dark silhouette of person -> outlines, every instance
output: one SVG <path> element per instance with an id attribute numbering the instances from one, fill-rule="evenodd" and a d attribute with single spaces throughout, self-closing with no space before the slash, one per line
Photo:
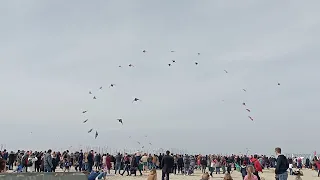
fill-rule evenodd
<path id="1" fill-rule="evenodd" d="M 166 155 L 164 156 L 163 157 L 161 162 L 162 168 L 162 180 L 169 180 L 169 175 L 172 171 L 174 164 L 174 159 L 171 155 L 170 157 L 170 151 L 166 151 Z"/>

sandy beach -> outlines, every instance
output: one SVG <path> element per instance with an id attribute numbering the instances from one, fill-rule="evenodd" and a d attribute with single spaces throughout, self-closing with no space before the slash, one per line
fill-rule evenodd
<path id="1" fill-rule="evenodd" d="M 175 180 L 200 180 L 201 178 L 201 171 L 195 171 L 195 174 L 190 176 L 178 175 L 170 175 L 170 179 Z M 302 176 L 302 180 L 311 180 L 320 179 L 320 177 L 317 177 L 317 175 L 316 171 L 313 171 L 309 169 L 305 169 L 303 170 L 304 176 Z M 115 180 L 124 180 L 145 179 L 147 178 L 147 174 L 146 174 L 142 176 L 135 176 L 137 177 L 131 176 L 131 177 L 115 175 L 116 176 L 108 176 L 107 180 L 108 179 Z M 259 174 L 261 178 L 263 178 L 266 180 L 274 180 L 274 169 L 270 169 L 268 170 L 264 170 L 264 172 Z M 233 171 L 232 174 L 231 174 L 234 180 L 242 180 L 241 174 L 237 171 Z M 224 175 L 222 174 L 215 174 L 210 178 L 213 179 L 217 179 L 215 180 L 223 179 Z M 161 180 L 161 172 L 159 169 L 157 172 L 158 178 L 158 180 Z M 290 174 L 288 180 L 295 180 L 297 176 L 290 176 Z"/>

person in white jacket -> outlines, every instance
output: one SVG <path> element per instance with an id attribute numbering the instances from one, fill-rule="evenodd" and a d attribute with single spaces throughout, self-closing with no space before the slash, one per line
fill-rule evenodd
<path id="1" fill-rule="evenodd" d="M 32 162 L 32 165 L 29 170 L 31 172 L 36 172 L 35 163 L 38 159 L 34 154 L 33 156 L 32 156 L 27 160 Z"/>

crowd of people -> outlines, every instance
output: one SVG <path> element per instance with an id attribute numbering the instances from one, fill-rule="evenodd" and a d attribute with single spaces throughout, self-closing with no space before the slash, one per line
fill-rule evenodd
<path id="1" fill-rule="evenodd" d="M 170 173 L 188 176 L 193 175 L 196 168 L 204 173 L 203 178 L 207 176 L 213 176 L 213 174 L 225 174 L 226 178 L 230 179 L 231 171 L 238 170 L 242 175 L 243 179 L 252 179 L 256 178 L 260 180 L 259 173 L 266 168 L 275 168 L 276 176 L 278 180 L 283 180 L 288 178 L 287 169 L 291 175 L 295 175 L 300 171 L 295 171 L 294 168 L 299 170 L 303 167 L 318 170 L 318 177 L 320 174 L 320 160 L 315 156 L 311 161 L 308 157 L 303 163 L 302 158 L 287 158 L 281 154 L 281 148 L 275 148 L 277 157 L 268 157 L 264 155 L 259 156 L 257 155 L 250 156 L 244 155 L 232 155 L 228 156 L 216 155 L 187 155 L 173 154 L 168 151 L 164 154 L 160 153 L 160 155 L 143 153 L 138 152 L 133 154 L 123 154 L 119 153 L 115 155 L 107 154 L 101 154 L 93 151 L 87 152 L 82 151 L 71 153 L 67 150 L 63 152 L 55 152 L 50 149 L 44 152 L 20 151 L 18 150 L 15 154 L 12 150 L 10 153 L 5 150 L 0 153 L 0 169 L 3 173 L 7 169 L 16 172 L 55 172 L 58 167 L 67 173 L 72 167 L 75 171 L 90 172 L 96 176 L 100 175 L 101 177 L 107 174 L 115 174 L 131 176 L 132 175 L 136 176 L 138 171 L 139 175 L 150 171 L 150 174 L 156 174 L 156 169 L 162 169 L 163 179 L 166 177 L 168 178 Z M 103 173 L 97 172 L 102 171 Z"/>

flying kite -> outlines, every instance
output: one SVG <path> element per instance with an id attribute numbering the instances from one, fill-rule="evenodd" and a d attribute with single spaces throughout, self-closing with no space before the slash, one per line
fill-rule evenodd
<path id="1" fill-rule="evenodd" d="M 118 122 L 121 123 L 123 126 L 123 122 L 121 118 L 120 118 L 116 120 L 120 121 Z"/>
<path id="2" fill-rule="evenodd" d="M 199 51 L 198 54 L 199 55 L 200 55 Z"/>
<path id="3" fill-rule="evenodd" d="M 280 83 L 277 84 L 280 85 Z"/>
<path id="4" fill-rule="evenodd" d="M 246 89 L 243 89 L 244 92 L 247 92 Z"/>
<path id="5" fill-rule="evenodd" d="M 93 129 L 93 128 L 89 130 L 88 133 L 91 133 Z"/>
<path id="6" fill-rule="evenodd" d="M 95 136 L 95 140 L 98 136 L 98 132 L 96 130 Z"/>
<path id="7" fill-rule="evenodd" d="M 135 99 L 131 102 L 133 103 L 134 102 L 141 101 L 141 100 L 137 98 L 133 98 Z"/>
<path id="8" fill-rule="evenodd" d="M 116 84 L 110 84 L 109 88 L 112 87 L 116 86 L 114 85 Z"/>
<path id="9" fill-rule="evenodd" d="M 245 109 L 249 112 L 251 112 L 251 110 L 249 109 Z"/>
<path id="10" fill-rule="evenodd" d="M 171 61 L 174 63 L 177 61 L 173 60 Z"/>
<path id="11" fill-rule="evenodd" d="M 148 51 L 144 50 L 141 52 L 145 53 Z"/>
<path id="12" fill-rule="evenodd" d="M 87 119 L 82 122 L 85 123 L 89 120 Z"/>
<path id="13" fill-rule="evenodd" d="M 225 70 L 224 69 L 225 73 L 229 73 L 227 72 L 229 71 Z"/>
<path id="14" fill-rule="evenodd" d="M 94 99 L 96 99 L 95 95 L 93 98 Z"/>
<path id="15" fill-rule="evenodd" d="M 168 65 L 169 66 L 171 66 L 170 62 Z"/>
<path id="16" fill-rule="evenodd" d="M 131 64 L 127 65 L 130 67 L 135 67 Z"/>
<path id="17" fill-rule="evenodd" d="M 195 65 L 198 65 L 198 62 L 195 62 Z"/>
<path id="18" fill-rule="evenodd" d="M 86 113 L 88 111 L 82 111 L 82 113 Z"/>
<path id="19" fill-rule="evenodd" d="M 242 105 L 246 106 L 246 103 L 242 103 Z"/>
<path id="20" fill-rule="evenodd" d="M 250 116 L 247 116 L 251 119 L 252 122 L 253 120 L 254 119 Z"/>

